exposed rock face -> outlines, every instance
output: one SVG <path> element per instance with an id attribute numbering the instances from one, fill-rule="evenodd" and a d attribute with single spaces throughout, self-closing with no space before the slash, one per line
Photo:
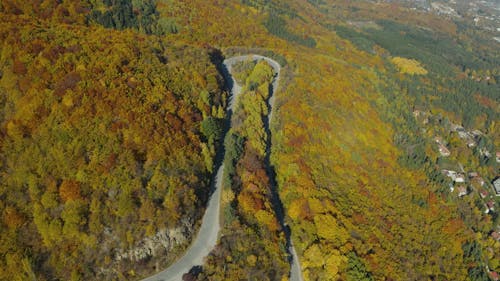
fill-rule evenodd
<path id="1" fill-rule="evenodd" d="M 119 249 L 115 255 L 115 261 L 129 260 L 132 261 L 139 261 L 151 257 L 155 257 L 158 253 L 165 252 L 169 252 L 174 246 L 178 245 L 185 244 L 190 237 L 192 237 L 193 227 L 192 223 L 187 219 L 183 219 L 181 225 L 175 228 L 167 229 L 163 229 L 159 231 L 154 235 L 149 237 L 146 237 L 139 242 L 131 249 Z"/>

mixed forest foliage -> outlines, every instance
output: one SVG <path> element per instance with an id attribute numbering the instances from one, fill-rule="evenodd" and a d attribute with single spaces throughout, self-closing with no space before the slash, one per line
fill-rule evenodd
<path id="1" fill-rule="evenodd" d="M 500 146 L 499 119 L 499 45 L 483 39 L 488 35 L 461 23 L 427 13 L 412 12 L 393 3 L 342 0 L 286 1 L 282 0 L 154 1 L 90 1 L 28 1 L 0 0 L 0 147 L 1 151 L 0 186 L 0 280 L 37 280 L 133 279 L 154 271 L 157 260 L 160 267 L 180 254 L 189 242 L 206 203 L 216 148 L 222 141 L 226 99 L 216 67 L 221 58 L 214 58 L 211 45 L 220 47 L 227 57 L 239 53 L 259 53 L 277 59 L 283 67 L 270 134 L 266 127 L 268 88 L 272 73 L 266 63 L 242 64 L 237 78 L 246 87 L 232 120 L 234 127 L 225 137 L 225 184 L 221 217 L 224 223 L 219 244 L 200 271 L 185 278 L 204 280 L 286 280 L 289 270 L 286 240 L 272 193 L 275 181 L 305 280 L 488 280 L 486 268 L 500 272 L 500 242 L 491 238 L 491 228 L 499 223 L 498 211 L 484 215 L 482 201 L 472 195 L 460 199 L 448 190 L 450 182 L 438 169 L 466 164 L 489 180 L 499 174 L 495 158 L 485 156 L 484 150 L 494 153 Z M 116 252 L 135 248 L 142 240 L 162 230 L 186 226 L 185 241 L 167 254 L 138 261 L 116 261 Z M 449 129 L 452 123 L 483 132 L 471 150 Z M 438 156 L 433 138 L 441 134 L 452 154 L 449 159 Z M 271 163 L 277 174 L 271 173 L 266 159 L 272 134 Z M 412 114 L 417 110 L 428 113 L 426 125 Z"/>
<path id="2" fill-rule="evenodd" d="M 314 39 L 304 35 L 298 35 L 288 30 L 285 20 L 278 14 L 274 13 L 270 13 L 267 19 L 264 23 L 264 25 L 268 31 L 272 34 L 289 41 L 292 43 L 303 45 L 309 47 L 315 47 L 316 43 Z"/>
<path id="3" fill-rule="evenodd" d="M 477 51 L 468 50 L 467 46 L 457 43 L 448 35 L 443 34 L 386 20 L 377 21 L 378 28 L 369 27 L 358 31 L 352 28 L 344 26 L 336 26 L 335 31 L 342 37 L 348 39 L 360 49 L 369 52 L 374 52 L 375 46 L 383 47 L 392 55 L 416 60 L 422 63 L 424 68 L 430 72 L 428 78 L 419 78 L 415 77 L 404 83 L 407 93 L 415 100 L 414 104 L 425 108 L 438 107 L 450 112 L 457 114 L 456 119 L 469 128 L 476 127 L 483 127 L 482 123 L 488 123 L 484 127 L 488 128 L 491 122 L 500 118 L 497 107 L 499 99 L 500 84 L 495 83 L 500 79 L 500 74 L 497 63 L 500 58 L 488 49 Z M 479 68 L 486 72 L 482 81 L 477 79 L 457 78 L 460 70 L 465 74 L 478 72 Z M 486 99 L 477 98 L 477 92 Z M 396 61 L 396 65 L 401 66 Z"/>
<path id="4" fill-rule="evenodd" d="M 139 1 L 139 0 L 102 0 L 100 1 L 90 1 L 91 11 L 87 18 L 89 22 L 93 23 L 94 22 L 108 28 L 122 29 L 133 28 L 147 34 L 163 35 L 167 33 L 177 33 L 178 31 L 177 27 L 172 19 L 166 18 L 160 18 L 157 10 L 156 9 L 156 4 L 154 0 Z"/>
<path id="5" fill-rule="evenodd" d="M 207 197 L 216 141 L 221 136 L 217 131 L 210 132 L 212 123 L 225 116 L 220 76 L 210 60 L 209 50 L 180 46 L 151 37 L 146 37 L 131 31 L 117 31 L 100 27 L 87 27 L 83 16 L 80 24 L 68 25 L 33 20 L 18 14 L 21 8 L 12 14 L 4 4 L 0 29 L 1 47 L 0 68 L 1 124 L 0 225 L 0 280 L 25 280 L 33 276 L 38 280 L 63 280 L 132 278 L 137 266 L 145 267 L 147 259 L 139 263 L 128 260 L 116 261 L 116 253 L 137 247 L 144 237 L 149 237 L 164 229 L 181 227 L 187 243 L 194 230 L 194 225 L 201 216 Z M 186 245 L 181 243 L 168 256 L 166 252 L 158 253 L 169 260 Z M 63 4 L 55 9 L 67 9 Z"/>
<path id="6" fill-rule="evenodd" d="M 323 56 L 321 62 L 328 65 L 321 70 L 308 72 L 308 76 L 318 82 L 312 85 L 295 76 L 297 84 L 311 94 L 306 98 L 290 84 L 286 93 L 278 97 L 284 102 L 280 110 L 280 122 L 275 130 L 276 138 L 273 153 L 282 200 L 287 209 L 295 245 L 300 253 L 303 272 L 308 280 L 355 280 L 362 275 L 365 280 L 390 278 L 394 280 L 449 279 L 459 279 L 466 274 L 466 267 L 463 261 L 461 248 L 466 236 L 465 227 L 456 216 L 452 206 L 445 207 L 444 202 L 432 193 L 432 184 L 421 171 L 411 171 L 398 164 L 399 153 L 393 146 L 391 125 L 385 125 L 367 99 L 356 93 L 355 89 L 363 89 L 370 98 L 377 94 L 377 78 L 368 72 L 343 65 Z M 297 120 L 291 115 L 308 117 Z M 350 78 L 343 77 L 341 73 L 350 73 Z M 362 76 L 371 76 L 368 83 Z M 349 110 L 355 104 L 357 111 Z"/>
<path id="7" fill-rule="evenodd" d="M 198 276 L 199 280 L 240 280 L 244 279 L 265 280 L 281 280 L 288 275 L 289 267 L 287 260 L 286 243 L 284 233 L 277 216 L 272 183 L 266 161 L 269 137 L 266 124 L 269 111 L 267 103 L 269 96 L 269 87 L 274 76 L 273 69 L 264 61 L 257 62 L 245 61 L 236 65 L 233 71 L 235 76 L 240 78 L 244 88 L 237 102 L 237 107 L 232 118 L 232 127 L 226 138 L 225 146 L 223 203 L 224 225 L 221 241 L 208 260 L 204 272 Z"/>

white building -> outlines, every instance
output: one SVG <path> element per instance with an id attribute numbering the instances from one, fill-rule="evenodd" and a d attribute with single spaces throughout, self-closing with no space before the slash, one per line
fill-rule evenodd
<path id="1" fill-rule="evenodd" d="M 493 180 L 493 183 L 492 181 L 496 194 L 496 196 L 500 196 L 500 177 L 497 177 L 497 178 Z"/>

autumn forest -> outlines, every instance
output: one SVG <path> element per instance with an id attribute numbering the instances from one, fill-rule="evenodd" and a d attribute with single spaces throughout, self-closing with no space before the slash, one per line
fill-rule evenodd
<path id="1" fill-rule="evenodd" d="M 498 280 L 500 269 L 500 43 L 490 38 L 493 31 L 479 28 L 472 19 L 443 16 L 408 7 L 405 1 L 291 0 L 123 0 L 33 1 L 0 0 L 0 245 L 0 280 L 141 280 L 168 268 L 184 255 L 198 235 L 215 184 L 218 167 L 223 164 L 217 244 L 199 266 L 183 271 L 182 281 L 221 280 L 457 280 L 478 281 Z M 223 63 L 225 59 L 254 54 L 266 59 L 244 59 L 232 65 L 230 74 Z M 241 88 L 237 100 L 230 97 L 236 86 Z"/>

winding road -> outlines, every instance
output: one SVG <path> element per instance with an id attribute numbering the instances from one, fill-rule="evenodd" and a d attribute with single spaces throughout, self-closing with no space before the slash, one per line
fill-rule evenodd
<path id="1" fill-rule="evenodd" d="M 195 240 L 182 257 L 166 269 L 150 277 L 144 279 L 141 281 L 181 281 L 184 274 L 188 272 L 192 267 L 203 265 L 203 260 L 216 245 L 220 230 L 220 220 L 219 220 L 222 178 L 223 170 L 224 170 L 222 163 L 216 172 L 214 181 L 213 192 L 208 202 L 207 208 L 203 217 L 201 226 Z M 269 103 L 270 108 L 268 118 L 268 124 L 272 118 L 274 102 L 274 93 L 278 86 L 281 68 L 277 62 L 267 57 L 256 55 L 243 55 L 229 58 L 223 61 L 224 68 L 223 74 L 231 89 L 231 93 L 228 108 L 232 113 L 236 109 L 237 97 L 242 93 L 242 88 L 235 80 L 231 74 L 232 67 L 235 63 L 248 60 L 264 60 L 269 63 L 276 73 L 275 77 L 272 84 L 272 90 L 270 94 Z M 290 281 L 303 281 L 299 261 L 292 243 L 289 240 L 289 252 L 291 256 L 291 264 Z"/>

